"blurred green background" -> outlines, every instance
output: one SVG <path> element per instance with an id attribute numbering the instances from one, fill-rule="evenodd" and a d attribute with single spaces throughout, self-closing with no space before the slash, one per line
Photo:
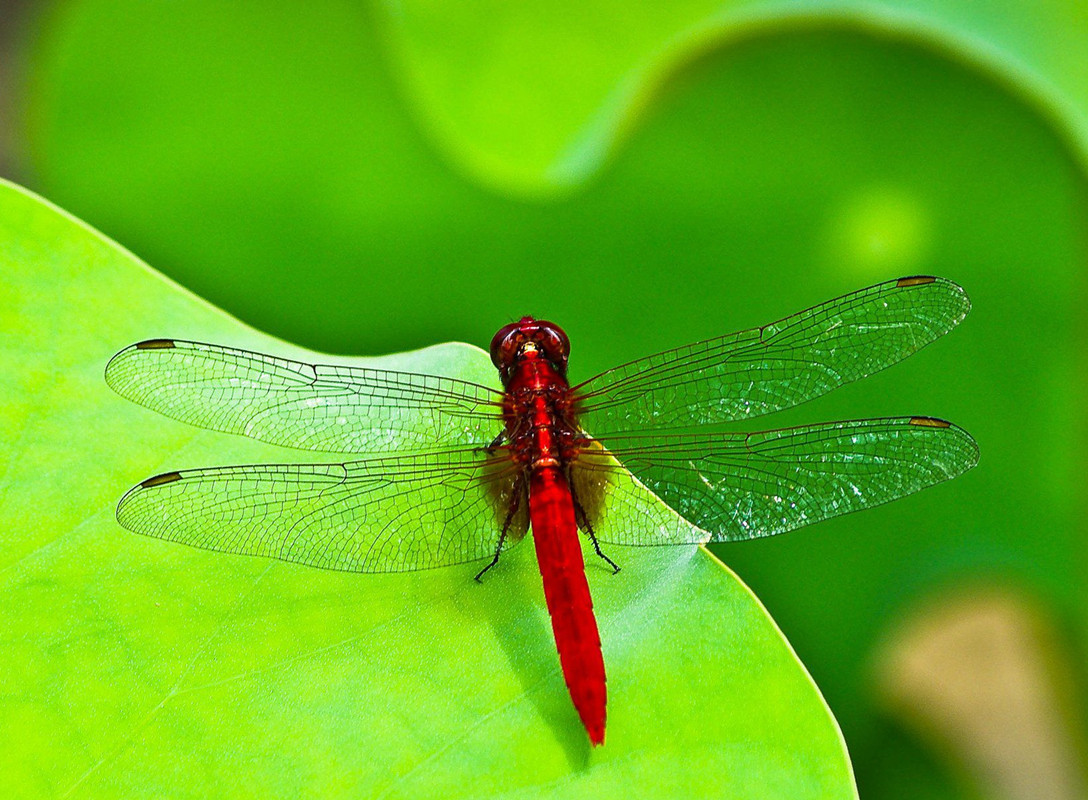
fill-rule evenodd
<path id="1" fill-rule="evenodd" d="M 760 596 L 814 676 L 844 730 L 863 798 L 1083 797 L 1088 635 L 1085 582 L 1088 367 L 1085 351 L 1088 247 L 1088 10 L 1080 2 L 770 3 L 682 3 L 648 9 L 606 2 L 501 4 L 163 2 L 20 2 L 5 9 L 0 169 L 111 236 L 189 289 L 256 327 L 297 343 L 335 353 L 380 354 L 455 339 L 485 345 L 499 325 L 528 312 L 560 322 L 573 339 L 573 379 L 656 350 L 766 322 L 856 288 L 907 273 L 941 274 L 963 284 L 975 302 L 972 314 L 950 337 L 896 368 L 769 421 L 768 426 L 862 416 L 929 414 L 954 419 L 979 439 L 983 463 L 965 478 L 889 506 L 773 539 L 715 549 Z"/>

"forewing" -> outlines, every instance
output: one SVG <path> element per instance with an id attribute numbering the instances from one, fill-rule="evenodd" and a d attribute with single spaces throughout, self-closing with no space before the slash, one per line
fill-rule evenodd
<path id="1" fill-rule="evenodd" d="M 322 568 L 360 572 L 399 572 L 446 566 L 494 556 L 511 501 L 515 472 L 509 459 L 488 457 L 484 452 L 468 449 L 399 457 L 370 459 L 341 464 L 239 466 L 178 471 L 150 478 L 129 491 L 118 504 L 117 517 L 121 525 L 136 533 L 221 552 L 272 557 Z M 512 521 L 508 544 L 518 540 L 528 525 L 523 508 Z"/>
<path id="2" fill-rule="evenodd" d="M 598 483 L 595 495 L 603 498 L 597 527 L 600 540 L 624 545 L 654 545 L 674 543 L 668 532 L 639 524 L 637 507 L 631 505 L 632 482 L 616 469 L 616 459 L 642 484 L 714 541 L 733 541 L 773 535 L 836 516 L 883 504 L 962 474 L 978 462 L 978 447 L 967 432 L 945 421 L 923 416 L 839 422 L 756 433 L 613 437 L 607 453 L 590 448 L 577 455 L 574 470 L 581 473 L 575 485 Z M 618 508 L 619 520 L 607 517 Z"/>
<path id="3" fill-rule="evenodd" d="M 645 357 L 599 375 L 574 388 L 580 423 L 591 433 L 605 439 L 613 433 L 718 423 L 754 417 L 799 404 L 896 363 L 948 332 L 966 316 L 971 304 L 960 286 L 941 278 L 913 277 L 882 283 L 830 301 L 771 324 Z"/>
<path id="4" fill-rule="evenodd" d="M 423 450 L 460 444 L 488 444 L 502 429 L 500 412 L 501 394 L 482 386 L 450 378 L 347 366 L 315 365 L 221 346 L 176 340 L 148 340 L 121 350 L 106 366 L 106 382 L 122 396 L 175 419 L 207 429 L 243 435 L 282 446 L 330 452 L 361 453 Z"/>

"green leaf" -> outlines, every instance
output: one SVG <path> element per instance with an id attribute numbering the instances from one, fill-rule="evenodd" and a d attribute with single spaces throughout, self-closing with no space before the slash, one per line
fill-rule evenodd
<path id="1" fill-rule="evenodd" d="M 676 0 L 668 4 L 554 0 L 524 4 L 493 2 L 472 5 L 410 1 L 378 4 L 398 70 L 415 111 L 447 154 L 483 182 L 523 192 L 553 192 L 590 179 L 652 107 L 664 83 L 708 47 L 742 48 L 749 39 L 790 29 L 836 25 L 903 39 L 947 54 L 1015 87 L 1054 117 L 1075 139 L 1082 165 L 1088 162 L 1088 84 L 1082 57 L 1088 46 L 1088 10 L 1080 0 L 1018 0 L 985 4 L 968 0 L 889 0 L 861 3 L 838 0 Z"/>
<path id="2" fill-rule="evenodd" d="M 107 389 L 101 373 L 110 355 L 131 341 L 161 335 L 220 341 L 299 357 L 306 352 L 258 333 L 180 289 L 83 224 L 8 183 L 0 186 L 0 273 L 5 304 L 0 308 L 0 423 L 4 432 L 0 550 L 0 731 L 0 794 L 7 796 L 337 796 L 442 797 L 517 796 L 820 798 L 856 797 L 849 763 L 837 726 L 809 677 L 762 606 L 731 572 L 703 550 L 617 550 L 624 572 L 590 569 L 609 673 L 609 727 L 606 745 L 591 752 L 559 673 L 531 548 L 515 548 L 481 586 L 472 582 L 473 566 L 401 575 L 356 575 L 202 551 L 124 533 L 113 519 L 115 501 L 130 483 L 165 469 L 244 461 L 313 459 L 308 454 L 188 427 L 126 402 Z M 443 345 L 426 350 L 351 363 L 434 371 L 456 377 L 491 381 L 486 354 L 465 345 Z"/>

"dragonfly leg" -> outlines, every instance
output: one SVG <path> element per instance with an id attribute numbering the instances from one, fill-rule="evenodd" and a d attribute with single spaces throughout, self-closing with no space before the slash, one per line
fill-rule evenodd
<path id="1" fill-rule="evenodd" d="M 500 537 L 500 539 L 493 558 L 480 572 L 475 575 L 474 580 L 478 583 L 482 583 L 482 576 L 498 563 L 499 558 L 506 535 L 505 530 L 504 530 Z"/>
<path id="2" fill-rule="evenodd" d="M 523 493 L 522 489 L 524 480 L 523 476 L 519 476 L 514 485 L 510 507 L 507 513 L 493 559 L 474 577 L 475 582 L 482 583 L 482 576 L 498 563 L 500 555 L 512 521 L 520 506 Z"/>
<path id="3" fill-rule="evenodd" d="M 504 431 L 496 436 L 495 438 L 485 449 L 489 455 L 493 455 L 504 442 L 506 438 L 506 432 Z"/>
<path id="4" fill-rule="evenodd" d="M 587 527 L 587 531 L 595 550 L 596 554 L 608 564 L 611 566 L 614 574 L 618 573 L 620 571 L 620 567 L 601 550 L 599 543 L 591 527 Z"/>
<path id="5" fill-rule="evenodd" d="M 582 530 L 586 532 L 590 539 L 597 555 L 612 567 L 614 575 L 620 571 L 620 567 L 606 555 L 602 551 L 592 526 L 584 509 L 579 502 L 575 493 L 573 483 L 571 483 L 571 491 L 574 504 L 576 519 L 577 523 Z"/>

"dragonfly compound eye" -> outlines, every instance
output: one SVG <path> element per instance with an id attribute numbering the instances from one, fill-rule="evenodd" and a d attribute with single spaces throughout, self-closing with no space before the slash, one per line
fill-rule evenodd
<path id="1" fill-rule="evenodd" d="M 526 316 L 519 321 L 500 328 L 491 341 L 490 352 L 493 363 L 498 369 L 503 370 L 510 368 L 521 354 L 531 345 L 560 370 L 565 372 L 570 348 L 569 339 L 563 330 L 556 324 Z"/>
<path id="2" fill-rule="evenodd" d="M 564 372 L 566 371 L 570 349 L 569 339 L 563 329 L 554 323 L 538 319 L 536 323 L 536 333 L 533 338 L 537 342 L 547 358 Z"/>
<path id="3" fill-rule="evenodd" d="M 502 370 L 512 364 L 524 339 L 522 329 L 528 317 L 518 322 L 508 324 L 499 329 L 493 337 L 490 347 L 491 359 L 496 368 Z"/>

